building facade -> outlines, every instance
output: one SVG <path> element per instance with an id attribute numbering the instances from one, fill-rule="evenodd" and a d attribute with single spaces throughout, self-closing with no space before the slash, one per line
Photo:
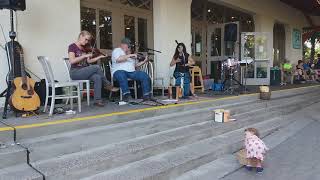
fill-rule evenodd
<path id="1" fill-rule="evenodd" d="M 67 46 L 76 40 L 80 30 L 87 30 L 93 33 L 97 39 L 97 46 L 109 54 L 113 48 L 118 46 L 123 37 L 129 37 L 132 41 L 137 42 L 144 47 L 161 51 L 163 53 L 154 53 L 155 77 L 164 78 L 166 87 L 174 70 L 169 67 L 176 45 L 175 40 L 185 43 L 188 50 L 194 57 L 205 74 L 217 78 L 219 73 L 218 62 L 232 55 L 241 59 L 241 33 L 248 32 L 264 32 L 268 34 L 267 39 L 270 46 L 266 46 L 269 50 L 269 63 L 253 65 L 253 71 L 261 70 L 267 72 L 271 66 L 279 65 L 285 58 L 295 64 L 302 57 L 303 49 L 301 39 L 302 28 L 310 26 L 303 13 L 278 0 L 211 0 L 207 1 L 201 0 L 98 0 L 32 0 L 27 2 L 27 10 L 16 14 L 16 23 L 17 39 L 24 47 L 26 68 L 41 79 L 44 75 L 36 56 L 44 55 L 50 57 L 57 80 L 66 80 L 66 74 L 63 63 L 62 58 L 67 56 Z M 0 49 L 0 92 L 6 88 L 5 77 L 8 70 L 4 51 Z M 237 24 L 237 39 L 232 44 L 225 40 L 226 25 L 231 23 Z M 9 10 L 0 10 L 0 22 L 7 37 L 10 29 Z M 0 45 L 5 45 L 5 39 L 0 35 Z M 320 23 L 318 17 L 313 17 L 316 23 Z M 300 42 L 300 48 L 293 45 Z M 300 41 L 297 39 L 300 31 Z M 254 75 L 256 80 L 259 75 Z"/>

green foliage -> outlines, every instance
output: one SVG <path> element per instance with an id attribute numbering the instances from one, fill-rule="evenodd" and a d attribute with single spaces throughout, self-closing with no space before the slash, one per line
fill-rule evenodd
<path id="1" fill-rule="evenodd" d="M 311 55 L 311 48 L 308 47 L 306 43 L 305 43 L 303 47 L 304 59 L 310 59 Z M 320 40 L 319 38 L 316 42 L 315 56 L 315 60 L 317 58 L 317 54 L 320 54 L 320 46 L 316 44 L 320 44 Z"/>

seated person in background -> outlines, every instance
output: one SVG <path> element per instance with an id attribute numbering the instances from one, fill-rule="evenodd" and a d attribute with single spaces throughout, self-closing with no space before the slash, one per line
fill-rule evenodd
<path id="1" fill-rule="evenodd" d="M 310 70 L 311 68 L 311 64 L 313 63 L 311 63 L 306 60 L 304 60 L 303 67 L 306 72 Z"/>
<path id="2" fill-rule="evenodd" d="M 315 80 L 314 75 L 314 73 L 312 73 L 312 67 L 311 69 L 312 64 L 311 60 L 310 62 L 306 60 L 305 59 L 303 66 L 305 77 L 306 80 Z"/>
<path id="3" fill-rule="evenodd" d="M 315 65 L 315 69 L 320 69 L 320 54 L 317 54 L 317 61 L 313 63 L 317 63 Z"/>
<path id="4" fill-rule="evenodd" d="M 107 56 L 101 55 L 95 58 L 92 58 L 93 55 L 91 53 L 87 54 L 83 48 L 89 43 L 93 36 L 87 31 L 82 31 L 79 35 L 77 42 L 74 43 L 69 46 L 68 51 L 69 60 L 71 64 L 70 75 L 71 79 L 76 80 L 90 80 L 94 82 L 94 106 L 104 107 L 104 104 L 101 97 L 102 84 L 105 89 L 113 91 L 117 91 L 118 89 L 112 87 L 110 82 L 106 78 L 98 65 L 91 65 L 89 64 L 94 63 L 101 59 Z"/>
<path id="5" fill-rule="evenodd" d="M 143 97 L 144 100 L 151 100 L 151 80 L 148 74 L 144 72 L 140 71 L 136 71 L 136 64 L 137 54 L 130 54 L 130 50 L 129 47 L 131 43 L 130 39 L 124 38 L 121 42 L 120 46 L 119 47 L 114 49 L 112 53 L 112 66 L 111 70 L 114 78 L 114 80 L 118 81 L 123 94 L 124 100 L 126 102 L 130 101 L 131 97 L 130 91 L 128 85 L 128 79 L 137 80 L 135 81 L 140 81 L 142 85 Z M 143 64 L 139 64 L 137 65 L 141 65 Z M 147 61 L 147 57 L 146 60 L 144 61 Z"/>
<path id="6" fill-rule="evenodd" d="M 309 70 L 307 71 L 307 75 L 308 75 L 310 80 L 315 81 L 319 81 L 318 77 L 315 70 L 314 71 L 315 64 L 311 64 L 311 66 Z"/>
<path id="7" fill-rule="evenodd" d="M 284 64 L 281 67 L 281 84 L 279 85 L 286 85 L 286 84 L 289 80 L 291 83 L 292 71 L 292 64 L 288 62 L 290 61 L 286 60 L 285 60 Z"/>
<path id="8" fill-rule="evenodd" d="M 195 63 L 190 54 L 187 53 L 185 44 L 181 43 L 179 43 L 176 48 L 174 55 L 170 64 L 171 68 L 172 66 L 176 66 L 174 71 L 174 75 L 173 75 L 176 80 L 176 86 L 181 86 L 182 80 L 183 77 L 183 98 L 188 99 L 190 94 L 190 80 L 191 76 L 189 70 L 190 66 L 194 65 Z"/>
<path id="9" fill-rule="evenodd" d="M 305 81 L 305 74 L 303 66 L 303 62 L 304 61 L 300 60 L 299 59 L 298 64 L 296 67 L 295 73 L 296 79 L 294 80 L 299 81 Z"/>

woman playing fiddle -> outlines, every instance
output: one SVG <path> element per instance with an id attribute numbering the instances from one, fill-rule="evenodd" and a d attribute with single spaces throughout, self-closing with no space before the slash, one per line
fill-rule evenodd
<path id="1" fill-rule="evenodd" d="M 72 80 L 90 80 L 94 82 L 94 106 L 104 107 L 104 104 L 101 98 L 101 94 L 102 86 L 106 89 L 113 91 L 117 91 L 117 88 L 112 87 L 111 83 L 107 80 L 99 66 L 100 65 L 89 65 L 96 62 L 101 59 L 107 57 L 103 55 L 98 56 L 94 58 L 92 53 L 87 53 L 85 48 L 87 44 L 91 41 L 92 35 L 87 31 L 82 31 L 79 35 L 78 40 L 74 43 L 69 46 L 68 51 L 69 60 L 71 64 L 70 75 Z"/>
<path id="2" fill-rule="evenodd" d="M 189 70 L 190 66 L 194 65 L 195 63 L 193 59 L 190 54 L 187 53 L 185 44 L 181 43 L 178 43 L 174 55 L 170 64 L 171 68 L 172 66 L 176 66 L 174 72 L 174 77 L 176 80 L 176 86 L 181 86 L 182 80 L 183 82 L 183 98 L 187 99 L 189 98 L 190 90 L 190 78 L 191 76 Z"/>

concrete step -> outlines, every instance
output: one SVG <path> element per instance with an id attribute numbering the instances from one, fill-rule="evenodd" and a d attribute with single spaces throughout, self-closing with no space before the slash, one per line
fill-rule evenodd
<path id="1" fill-rule="evenodd" d="M 253 102 L 257 101 L 257 93 L 252 95 L 248 95 L 229 97 L 219 100 L 206 100 L 199 102 L 193 102 L 186 105 L 170 105 L 166 107 L 158 108 L 150 107 L 152 108 L 147 108 L 141 113 L 140 111 L 124 112 L 118 112 L 109 116 L 110 115 L 99 115 L 88 119 L 75 116 L 75 121 L 71 123 L 57 124 L 53 123 L 48 126 L 40 126 L 36 128 L 22 128 L 17 131 L 17 140 L 20 141 L 26 139 L 61 133 L 73 131 L 81 129 L 85 129 L 93 127 L 97 127 L 114 124 L 128 122 L 144 118 L 153 117 L 170 114 L 178 112 L 185 112 L 190 111 L 195 109 L 199 109 L 211 107 L 217 107 L 225 105 L 238 105 L 244 102 Z M 314 87 L 295 89 L 285 91 L 273 92 L 271 96 L 275 98 L 273 99 L 284 97 L 290 97 L 294 96 L 303 95 L 307 93 L 313 93 L 318 91 L 319 87 Z M 82 119 L 79 121 L 76 119 Z M 39 123 L 40 120 L 36 122 Z"/>
<path id="2" fill-rule="evenodd" d="M 237 105 L 244 103 L 247 103 L 256 101 L 256 98 L 252 98 L 251 96 L 247 96 L 243 97 L 236 97 L 228 99 L 218 100 L 210 100 L 202 102 L 193 102 L 186 105 L 179 104 L 177 105 L 170 105 L 162 107 L 154 107 L 143 109 L 143 112 L 132 110 L 134 111 L 128 112 L 118 112 L 111 114 L 93 116 L 93 117 L 76 117 L 70 120 L 74 120 L 72 123 L 54 124 L 47 125 L 34 128 L 22 128 L 17 131 L 17 141 L 20 142 L 26 139 L 34 138 L 38 137 L 51 135 L 73 131 L 77 130 L 81 130 L 94 127 L 98 127 L 134 121 L 137 120 L 156 117 L 164 115 L 170 115 L 174 114 L 178 112 L 186 112 L 191 110 L 204 108 L 211 107 L 219 107 L 225 105 L 231 106 L 232 104 Z M 44 123 L 49 122 L 45 121 Z"/>
<path id="3" fill-rule="evenodd" d="M 16 165 L 26 163 L 27 161 L 27 154 L 26 150 L 16 145 L 7 145 L 7 147 L 2 149 L 0 149 L 0 169 L 6 168 L 7 167 Z"/>
<path id="4" fill-rule="evenodd" d="M 236 171 L 242 167 L 237 160 L 235 154 L 229 154 L 209 163 L 192 170 L 184 174 L 177 178 L 177 180 L 217 180 L 222 178 Z M 267 145 L 270 150 L 274 149 L 276 147 L 289 138 L 293 136 L 314 121 L 310 119 L 301 119 L 295 115 L 296 116 L 286 116 L 287 119 L 292 118 L 296 119 L 295 121 L 273 133 L 270 135 L 263 138 L 264 141 Z"/>
<path id="5" fill-rule="evenodd" d="M 0 121 L 0 129 L 4 131 L 0 131 L 0 143 L 2 143 L 8 145 L 12 144 L 14 141 L 14 129 L 10 127 L 6 126 L 8 125 L 2 124 Z"/>
<path id="6" fill-rule="evenodd" d="M 62 156 L 57 159 L 51 159 L 34 163 L 33 163 L 40 171 L 45 173 L 49 177 L 55 174 L 63 174 L 64 178 L 71 179 L 67 174 L 72 174 L 72 178 L 77 179 L 77 177 L 81 177 L 87 174 L 93 174 L 103 170 L 116 167 L 127 163 L 145 158 L 165 152 L 186 144 L 194 143 L 195 142 L 231 131 L 255 123 L 265 120 L 264 116 L 256 116 L 260 118 L 246 119 L 225 125 L 218 123 L 213 124 L 213 122 L 209 121 L 170 130 L 122 142 L 90 150 L 85 152 L 75 153 L 68 155 Z M 78 164 L 79 165 L 71 167 L 66 171 L 61 172 L 61 170 L 69 164 Z M 53 167 L 62 167 L 54 170 Z M 73 175 L 76 171 L 78 176 Z M 87 169 L 84 171 L 80 171 L 80 169 Z M 61 177 L 54 177 L 59 179 Z M 84 156 L 86 160 L 83 160 Z M 92 172 L 89 172 L 90 168 Z"/>
<path id="7" fill-rule="evenodd" d="M 210 128 L 211 121 L 191 125 L 184 127 L 177 128 L 167 132 L 158 133 L 121 143 L 95 149 L 90 148 L 90 150 L 86 152 L 74 153 L 70 155 L 62 156 L 57 159 L 51 159 L 34 163 L 34 166 L 49 177 L 54 174 L 63 174 L 63 177 L 59 177 L 58 179 L 68 177 L 67 179 L 82 177 L 87 174 L 95 174 L 104 169 L 111 168 L 127 163 L 161 153 L 185 144 L 191 143 L 216 135 L 230 131 L 248 125 L 281 115 L 283 113 L 278 113 L 282 106 L 286 106 L 286 110 L 295 110 L 297 105 L 302 104 L 310 103 L 310 100 L 306 98 L 302 98 L 304 101 L 294 99 L 293 102 L 289 101 L 282 101 L 285 102 L 291 102 L 287 104 L 281 104 L 279 105 L 277 101 L 273 102 L 278 105 L 260 109 L 260 115 L 252 116 L 258 112 L 255 109 L 253 114 L 247 113 L 239 114 L 238 121 L 228 124 L 214 124 L 215 128 L 211 129 Z M 56 145 L 48 145 L 39 151 L 35 151 L 30 155 L 47 154 L 59 152 L 67 152 L 66 148 L 72 150 L 74 146 L 71 144 L 63 144 L 59 149 L 51 148 Z M 137 146 L 142 148 L 140 149 L 133 149 L 133 152 L 128 150 L 128 148 Z M 72 142 L 78 136 L 67 138 Z M 93 139 L 102 136 L 98 133 L 97 136 L 93 136 Z M 113 154 L 115 156 L 110 159 L 108 155 Z M 78 166 L 68 166 L 71 164 L 78 164 Z M 78 171 L 78 175 L 74 175 L 74 171 Z M 270 109 L 279 110 L 274 112 L 270 111 Z M 86 137 L 80 137 L 81 141 Z M 255 118 L 246 119 L 251 116 Z M 176 139 L 169 139 L 174 136 Z M 109 163 L 115 161 L 118 163 Z M 187 135 L 190 131 L 192 134 Z M 124 162 L 122 159 L 128 160 Z M 222 126 L 229 126 L 226 128 Z M 58 178 L 55 175 L 54 178 Z M 207 119 L 210 120 L 211 117 Z M 163 141 L 158 141 L 162 139 Z M 103 160 L 105 164 L 102 163 Z"/>
<path id="8" fill-rule="evenodd" d="M 245 128 L 241 128 L 218 136 L 213 137 L 177 148 L 173 150 L 135 162 L 92 176 L 83 179 L 97 180 L 98 179 L 111 180 L 118 179 L 116 180 L 151 179 L 167 180 L 177 178 L 180 174 L 198 167 L 214 160 L 225 154 L 229 154 L 234 152 L 241 147 L 243 139 L 243 132 Z M 291 120 L 282 120 L 279 118 L 275 118 L 270 120 L 255 124 L 252 126 L 262 129 L 261 134 L 264 135 L 268 134 L 289 123 Z"/>
<path id="9" fill-rule="evenodd" d="M 10 166 L 6 168 L 2 169 L 0 169 L 0 180 L 43 180 L 43 176 L 36 171 L 25 163 L 26 164 L 22 164 L 14 166 Z"/>
<path id="10" fill-rule="evenodd" d="M 23 142 L 24 146 L 29 147 L 31 154 L 30 156 L 31 162 L 42 160 L 82 151 L 114 143 L 128 140 L 133 138 L 145 136 L 186 126 L 187 127 L 191 127 L 189 133 L 199 129 L 203 131 L 207 127 L 209 122 L 213 117 L 207 107 L 204 112 L 202 109 L 198 111 L 194 110 L 180 115 L 180 118 L 176 117 L 174 121 L 171 120 L 174 118 L 167 118 L 168 115 L 162 118 L 159 116 L 153 119 L 147 118 L 147 119 L 107 126 L 96 128 L 92 128 L 84 130 L 73 132 L 38 138 Z M 262 121 L 266 119 L 278 116 L 282 114 L 279 110 L 281 109 L 281 106 L 287 106 L 286 109 L 289 110 L 296 107 L 296 104 L 303 104 L 301 100 L 290 104 L 285 104 L 279 105 L 277 101 L 275 101 L 276 106 L 267 105 L 264 103 L 259 102 L 255 104 L 248 105 L 249 109 L 245 112 L 233 115 L 233 118 L 240 120 L 232 124 L 232 127 L 237 128 L 253 121 Z M 253 109 L 253 107 L 260 107 L 260 109 Z M 264 115 L 267 111 L 269 116 Z M 251 118 L 253 117 L 258 118 L 258 120 Z M 271 112 L 276 109 L 278 111 Z M 86 138 L 86 142 L 82 141 Z M 244 122 L 241 120 L 247 120 Z M 70 147 L 67 149 L 64 147 Z M 242 108 L 246 106 L 241 106 Z"/>
<path id="11" fill-rule="evenodd" d="M 246 96 L 224 101 L 212 101 L 184 107 L 179 107 L 163 111 L 155 111 L 122 116 L 124 120 L 120 120 L 120 116 L 111 118 L 111 123 L 105 119 L 87 122 L 81 122 L 73 124 L 69 124 L 68 128 L 60 130 L 53 130 L 60 127 L 54 125 L 45 128 L 35 129 L 35 133 L 31 133 L 18 128 L 19 136 L 26 134 L 24 138 L 19 138 L 32 149 L 31 156 L 31 161 L 39 161 L 32 164 L 41 169 L 46 169 L 45 173 L 48 179 L 78 179 L 82 177 L 93 175 L 104 171 L 110 168 L 119 168 L 127 163 L 132 163 L 158 156 L 200 141 L 207 140 L 254 123 L 260 123 L 270 118 L 283 115 L 301 108 L 306 104 L 316 102 L 318 93 L 314 88 L 306 89 L 301 92 L 293 91 L 289 93 L 274 93 L 277 98 L 271 101 L 257 101 L 255 96 Z M 217 124 L 211 122 L 212 116 L 207 114 L 215 108 L 220 108 L 231 109 L 237 121 L 225 124 Z M 70 127 L 73 131 L 69 133 L 59 133 L 67 131 Z M 42 135 L 42 137 L 36 138 L 32 138 L 36 135 Z M 58 175 L 51 176 L 52 172 L 56 172 Z M 208 116 L 199 116 L 204 113 Z M 307 97 L 304 93 L 309 93 Z M 133 121 L 129 122 L 130 117 Z M 115 121 L 119 118 L 119 122 Z M 103 127 L 95 127 L 99 125 Z"/>

